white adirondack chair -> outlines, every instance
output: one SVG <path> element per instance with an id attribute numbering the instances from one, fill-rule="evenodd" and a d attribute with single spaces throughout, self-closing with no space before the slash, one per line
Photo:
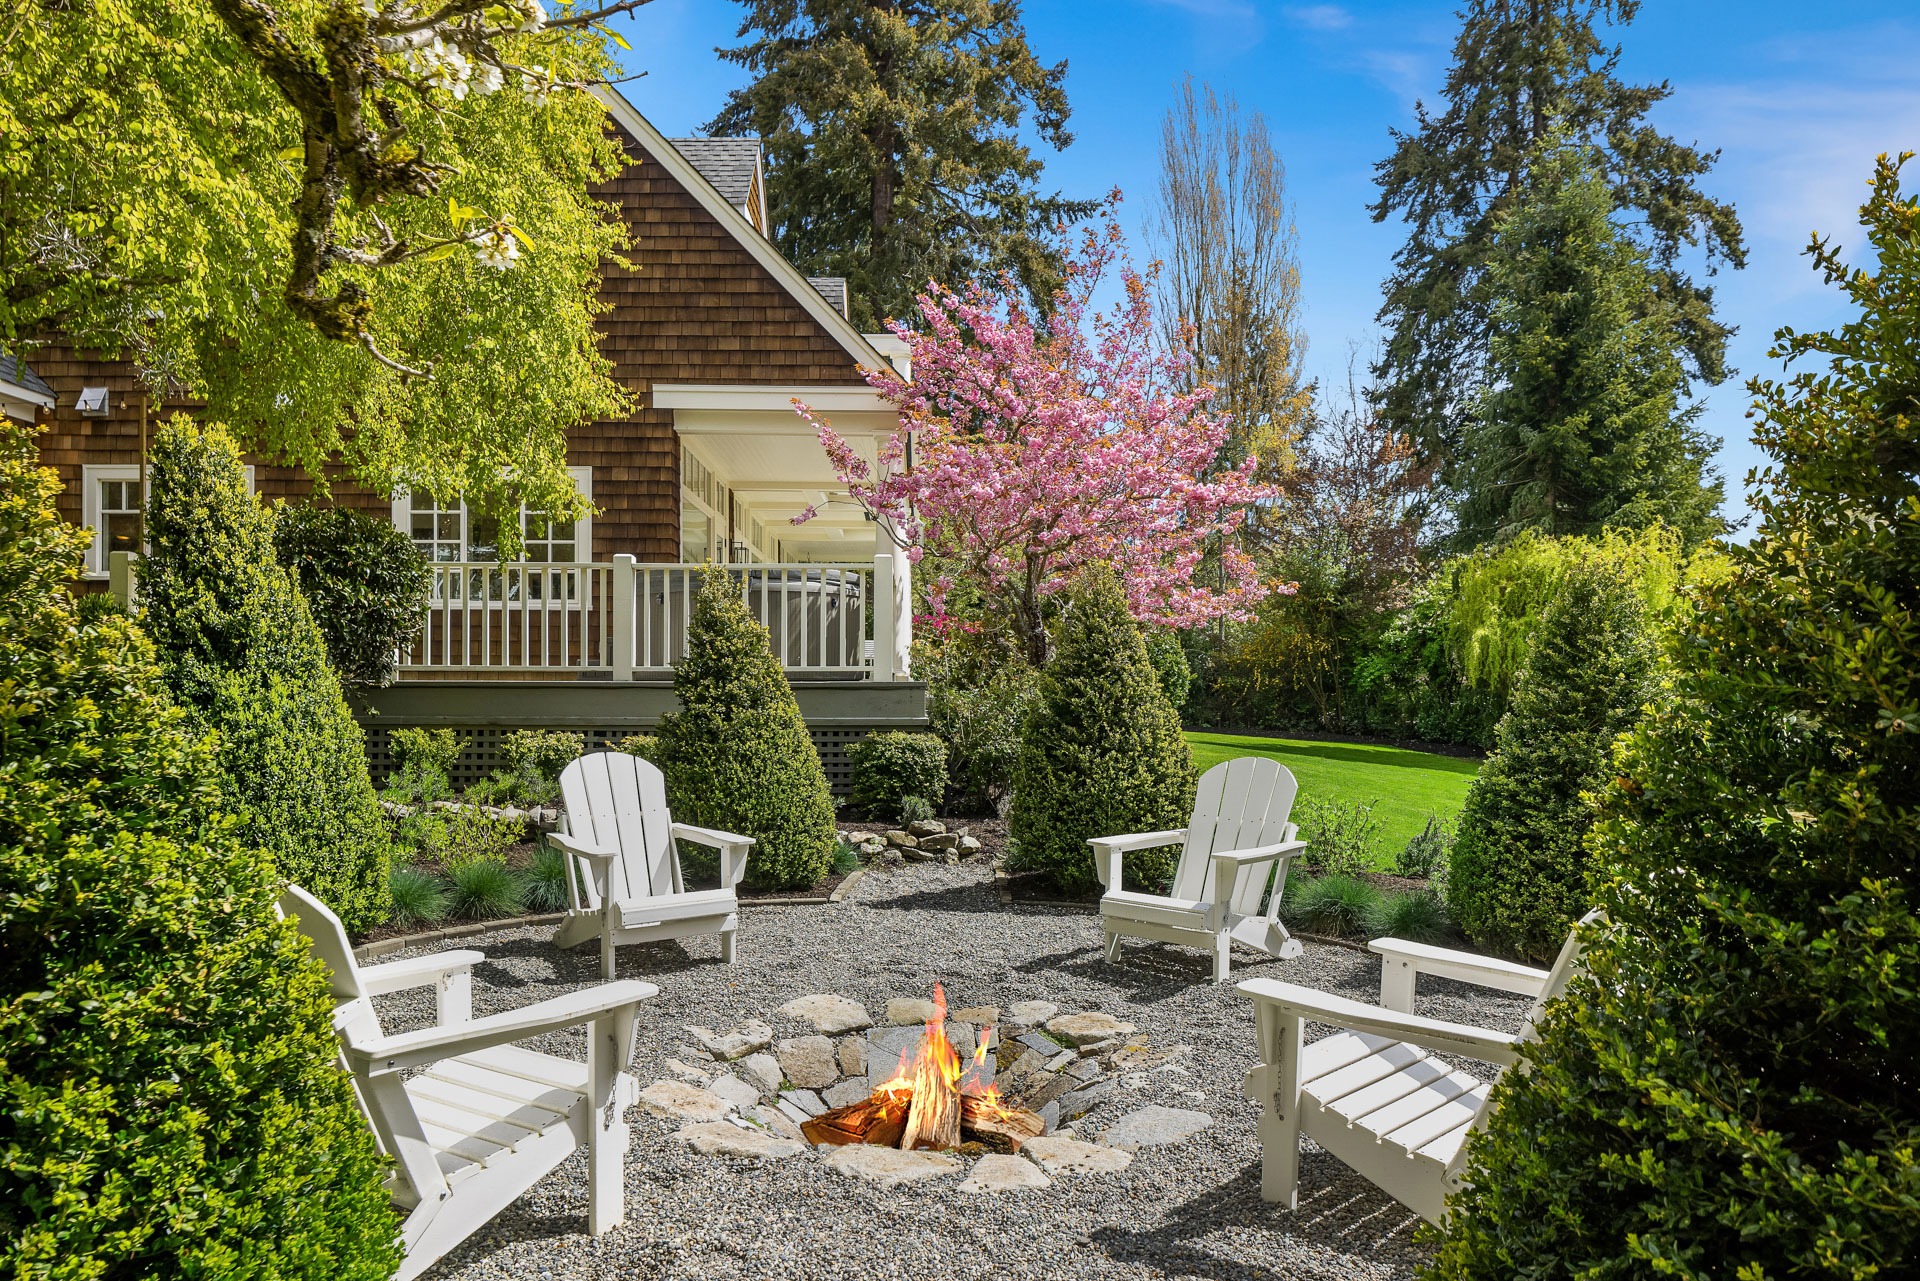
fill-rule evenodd
<path id="1" fill-rule="evenodd" d="M 1262 1150 L 1262 1197 L 1294 1208 L 1297 1196 L 1300 1134 L 1304 1134 L 1432 1224 L 1443 1221 L 1446 1195 L 1461 1186 L 1466 1139 L 1488 1120 L 1491 1082 L 1439 1060 L 1434 1051 L 1511 1068 L 1547 1002 L 1560 994 L 1580 964 L 1580 930 L 1575 928 L 1550 971 L 1390 938 L 1374 940 L 1369 947 L 1383 958 L 1380 1007 L 1272 979 L 1250 979 L 1237 986 L 1254 1001 L 1261 1064 L 1246 1076 L 1246 1096 L 1265 1105 L 1258 1127 Z M 1416 978 L 1424 973 L 1536 998 L 1517 1035 L 1424 1017 L 1412 1012 Z M 1302 1042 L 1308 1020 L 1341 1029 L 1309 1045 Z M 1583 926 L 1601 918 L 1597 911 L 1581 921 Z"/>
<path id="2" fill-rule="evenodd" d="M 567 949 L 599 937 L 603 977 L 613 979 L 615 946 L 718 933 L 723 961 L 733 963 L 738 919 L 737 885 L 744 872 L 753 838 L 673 822 L 668 811 L 662 773 L 653 764 L 625 752 L 596 752 L 570 763 L 559 778 L 565 807 L 564 830 L 546 838 L 569 857 L 569 913 L 554 935 L 555 946 Z M 712 890 L 686 890 L 675 839 L 688 840 L 718 849 L 721 857 L 720 887 Z"/>
<path id="3" fill-rule="evenodd" d="M 401 1213 L 405 1260 L 395 1279 L 409 1281 L 482 1226 L 582 1145 L 589 1151 L 589 1230 L 599 1236 L 623 1219 L 622 1161 L 629 1142 L 623 1111 L 637 1100 L 637 1083 L 624 1069 L 632 1055 L 637 1003 L 658 993 L 654 985 L 630 980 L 578 991 L 513 1011 L 474 1019 L 470 1012 L 471 970 L 484 954 L 466 949 L 361 968 L 338 917 L 303 890 L 290 884 L 279 901 L 330 971 L 336 1005 L 333 1022 L 357 1095 L 383 1150 L 396 1163 L 387 1186 Z M 382 1031 L 370 997 L 422 986 L 436 987 L 437 1027 L 389 1036 Z M 582 1025 L 588 1029 L 585 1064 L 518 1047 L 514 1043 Z"/>
<path id="4" fill-rule="evenodd" d="M 1288 819 L 1298 786 L 1291 772 L 1269 757 L 1241 757 L 1216 765 L 1200 778 L 1188 828 L 1091 840 L 1097 873 L 1105 891 L 1099 905 L 1107 961 L 1118 962 L 1123 936 L 1212 948 L 1216 984 L 1228 978 L 1231 944 L 1236 941 L 1284 960 L 1302 951 L 1277 918 L 1281 895 L 1291 860 L 1306 846 Z M 1124 853 L 1183 842 L 1169 896 L 1125 891 L 1121 874 Z M 1261 904 L 1272 872 L 1272 887 L 1264 913 Z"/>

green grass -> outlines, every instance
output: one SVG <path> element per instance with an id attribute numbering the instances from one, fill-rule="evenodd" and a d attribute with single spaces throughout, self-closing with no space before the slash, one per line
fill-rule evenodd
<path id="1" fill-rule="evenodd" d="M 1298 780 L 1301 797 L 1312 796 L 1331 801 L 1377 802 L 1374 815 L 1383 822 L 1377 848 L 1382 868 L 1424 827 L 1430 812 L 1447 819 L 1463 806 L 1469 784 L 1480 766 L 1478 761 L 1384 746 L 1188 732 L 1196 767 L 1201 771 L 1230 758 L 1247 755 L 1269 755 L 1289 768 Z"/>

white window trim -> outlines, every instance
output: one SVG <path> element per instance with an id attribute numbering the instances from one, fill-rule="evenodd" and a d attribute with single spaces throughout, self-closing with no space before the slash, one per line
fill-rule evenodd
<path id="1" fill-rule="evenodd" d="M 100 481 L 139 481 L 142 471 L 138 464 L 87 464 L 82 466 L 82 523 L 90 529 L 93 537 L 87 552 L 82 578 L 88 580 L 105 580 L 109 575 L 100 501 Z M 256 493 L 255 468 L 250 464 L 243 467 L 249 494 Z M 144 508 L 147 493 L 143 493 Z M 147 489 L 150 493 L 150 478 Z"/>
<path id="2" fill-rule="evenodd" d="M 395 490 L 391 504 L 391 518 L 395 527 L 411 538 L 411 496 L 409 488 L 401 487 Z M 576 563 L 591 563 L 593 559 L 593 520 L 590 513 L 576 520 Z M 580 497 L 590 505 L 593 500 L 592 468 L 588 466 L 571 466 L 566 469 Z M 468 511 L 466 503 L 462 499 L 460 540 L 463 564 L 469 551 L 468 534 Z M 524 520 L 525 505 L 521 504 L 521 512 Z"/>

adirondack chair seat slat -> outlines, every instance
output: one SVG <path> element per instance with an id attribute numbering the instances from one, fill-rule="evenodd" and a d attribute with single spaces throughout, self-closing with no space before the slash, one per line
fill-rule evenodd
<path id="1" fill-rule="evenodd" d="M 588 1066 L 584 1063 L 514 1045 L 500 1045 L 486 1048 L 437 1065 L 440 1069 L 453 1068 L 463 1071 L 476 1068 L 497 1076 L 531 1082 L 551 1090 L 579 1093 L 588 1089 L 589 1077 Z"/>
<path id="2" fill-rule="evenodd" d="M 663 775 L 653 764 L 624 752 L 595 752 L 569 763 L 560 778 L 564 810 L 562 835 L 553 842 L 568 862 L 569 913 L 554 934 L 554 946 L 567 949 L 598 939 L 604 978 L 614 978 L 616 946 L 714 934 L 720 936 L 722 961 L 733 962 L 738 924 L 737 886 L 744 872 L 752 838 L 674 823 L 668 808 Z M 717 889 L 688 890 L 680 862 L 677 841 L 683 839 L 714 847 L 720 852 L 720 885 Z"/>
<path id="3" fill-rule="evenodd" d="M 1290 860 L 1305 848 L 1288 816 L 1298 788 L 1292 773 L 1269 757 L 1244 757 L 1217 764 L 1200 778 L 1190 825 L 1178 831 L 1105 837 L 1090 840 L 1097 874 L 1105 890 L 1099 906 L 1107 961 L 1120 960 L 1122 939 L 1129 937 L 1212 949 L 1215 982 L 1224 982 L 1229 972 L 1232 943 L 1239 943 L 1281 959 L 1297 956 L 1301 950 L 1277 917 Z M 1121 868 L 1128 853 L 1178 841 L 1182 846 L 1169 894 L 1161 895 L 1125 890 Z"/>

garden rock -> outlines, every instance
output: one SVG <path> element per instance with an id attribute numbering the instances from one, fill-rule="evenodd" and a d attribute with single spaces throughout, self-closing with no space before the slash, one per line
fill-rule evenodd
<path id="1" fill-rule="evenodd" d="M 678 1080 L 662 1080 L 639 1092 L 639 1102 L 648 1113 L 667 1118 L 700 1122 L 719 1121 L 734 1109 L 734 1104 L 709 1091 Z"/>
<path id="2" fill-rule="evenodd" d="M 983 1157 L 976 1164 L 965 1181 L 960 1184 L 958 1190 L 967 1193 L 987 1193 L 1044 1189 L 1050 1185 L 1050 1179 L 1032 1163 L 1015 1156 L 994 1154 Z"/>
<path id="3" fill-rule="evenodd" d="M 786 1080 L 805 1089 L 819 1089 L 833 1084 L 839 1077 L 834 1045 L 827 1037 L 817 1035 L 783 1040 L 777 1046 L 776 1057 Z"/>
<path id="4" fill-rule="evenodd" d="M 827 1110 L 827 1106 L 817 1093 L 803 1089 L 783 1091 L 781 1098 L 782 1102 L 790 1104 L 801 1112 L 804 1118 L 810 1118 L 818 1115 Z"/>
<path id="5" fill-rule="evenodd" d="M 1053 1135 L 1033 1138 L 1023 1143 L 1021 1151 L 1049 1174 L 1068 1173 L 1115 1173 L 1125 1170 L 1133 1159 L 1132 1153 L 1064 1136 Z"/>
<path id="6" fill-rule="evenodd" d="M 916 838 L 923 838 L 943 836 L 948 832 L 944 823 L 937 820 L 916 820 L 908 824 L 907 830 L 910 835 Z"/>
<path id="7" fill-rule="evenodd" d="M 1204 1113 L 1192 1110 L 1152 1106 L 1129 1114 L 1118 1121 L 1101 1136 L 1103 1142 L 1112 1147 L 1129 1151 L 1144 1147 L 1182 1143 L 1213 1124 L 1213 1118 Z"/>
<path id="8" fill-rule="evenodd" d="M 891 846 L 904 850 L 917 848 L 918 840 L 906 831 L 896 830 L 891 830 L 886 833 L 886 841 Z"/>
<path id="9" fill-rule="evenodd" d="M 862 1179 L 888 1189 L 953 1173 L 961 1168 L 959 1162 L 935 1153 L 858 1144 L 835 1147 L 828 1159 L 828 1166 L 841 1175 Z"/>
<path id="10" fill-rule="evenodd" d="M 785 1078 L 779 1062 L 773 1056 L 763 1053 L 755 1053 L 738 1061 L 736 1067 L 743 1075 L 747 1082 L 755 1086 L 765 1095 L 777 1094 Z"/>
<path id="11" fill-rule="evenodd" d="M 886 1007 L 886 1020 L 889 1025 L 902 1026 L 927 1023 L 935 1017 L 936 1009 L 932 1000 L 920 998 L 893 998 L 888 1001 Z"/>
<path id="12" fill-rule="evenodd" d="M 729 1073 L 721 1075 L 706 1087 L 710 1093 L 740 1108 L 749 1108 L 759 1104 L 762 1092 L 754 1086 Z"/>
<path id="13" fill-rule="evenodd" d="M 1076 1046 L 1089 1046 L 1137 1031 L 1135 1025 L 1123 1022 L 1099 1011 L 1051 1018 L 1045 1024 L 1047 1031 L 1062 1040 Z"/>
<path id="14" fill-rule="evenodd" d="M 1008 1010 L 1010 1021 L 1029 1025 L 1033 1024 L 1044 1023 L 1058 1014 L 1058 1006 L 1049 1002 L 1038 1000 L 1029 1000 L 1015 1003 Z"/>
<path id="15" fill-rule="evenodd" d="M 863 1037 L 851 1036 L 839 1041 L 837 1053 L 840 1068 L 843 1074 L 849 1077 L 864 1077 L 867 1071 L 867 1046 Z"/>
<path id="16" fill-rule="evenodd" d="M 866 1081 L 863 1077 L 859 1079 L 844 1080 L 826 1090 L 823 1097 L 827 1105 L 831 1108 L 848 1106 L 866 1099 L 871 1092 Z"/>
<path id="17" fill-rule="evenodd" d="M 864 1005 L 847 997 L 835 994 L 813 994 L 796 999 L 779 1008 L 779 1013 L 789 1018 L 810 1023 L 818 1033 L 836 1035 L 860 1030 L 872 1025 L 872 1019 Z"/>
<path id="18" fill-rule="evenodd" d="M 1115 1080 L 1108 1078 L 1081 1089 L 1067 1093 L 1059 1099 L 1061 1120 L 1069 1122 L 1076 1120 L 1112 1096 L 1115 1091 Z"/>
<path id="19" fill-rule="evenodd" d="M 919 838 L 920 849 L 944 853 L 957 851 L 960 845 L 960 837 L 943 833 Z"/>
<path id="20" fill-rule="evenodd" d="M 750 1109 L 745 1113 L 746 1117 L 762 1126 L 777 1137 L 795 1140 L 802 1140 L 804 1136 L 796 1121 L 785 1114 L 776 1107 L 763 1104 Z"/>
<path id="21" fill-rule="evenodd" d="M 953 1021 L 977 1025 L 997 1025 L 1000 1021 L 1000 1011 L 998 1006 L 974 1006 L 951 1012 L 950 1017 Z"/>
<path id="22" fill-rule="evenodd" d="M 791 1159 L 807 1149 L 804 1142 L 782 1137 L 761 1129 L 737 1126 L 725 1121 L 713 1121 L 688 1126 L 679 1131 L 677 1137 L 701 1154 L 765 1160 Z"/>
<path id="23" fill-rule="evenodd" d="M 983 844 L 979 839 L 970 835 L 964 835 L 959 838 L 958 850 L 964 856 L 970 856 L 978 854 L 983 850 Z"/>
<path id="24" fill-rule="evenodd" d="M 686 1030 L 700 1047 L 718 1059 L 725 1061 L 736 1060 L 754 1052 L 767 1049 L 773 1042 L 773 1029 L 757 1019 L 748 1021 L 722 1036 L 704 1027 L 688 1026 Z"/>
<path id="25" fill-rule="evenodd" d="M 676 1058 L 670 1057 L 664 1060 L 664 1066 L 675 1076 L 683 1080 L 703 1087 L 709 1079 L 706 1073 Z"/>

